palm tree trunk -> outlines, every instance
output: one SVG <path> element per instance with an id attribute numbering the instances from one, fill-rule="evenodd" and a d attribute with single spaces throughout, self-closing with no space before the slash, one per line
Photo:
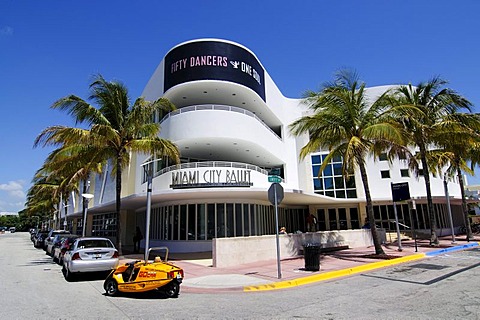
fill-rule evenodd
<path id="1" fill-rule="evenodd" d="M 430 246 L 439 246 L 439 241 L 436 232 L 437 232 L 436 217 L 434 210 L 431 191 L 430 175 L 426 158 L 426 149 L 424 145 L 420 145 L 420 151 L 422 166 L 426 189 L 427 203 L 427 208 L 429 216 L 430 222 Z"/>
<path id="2" fill-rule="evenodd" d="M 365 167 L 363 161 L 359 161 L 359 165 L 363 184 L 366 198 L 367 210 L 367 214 L 370 224 L 370 228 L 375 249 L 376 255 L 385 254 L 380 242 L 377 231 L 376 224 L 374 217 L 373 209 L 373 205 L 369 188 L 368 178 Z"/>
<path id="3" fill-rule="evenodd" d="M 121 229 L 122 231 L 121 224 L 120 210 L 121 208 L 121 189 L 122 179 L 121 160 L 121 156 L 119 155 L 117 156 L 116 171 L 116 232 L 116 244 L 119 255 L 122 255 L 122 242 L 121 240 L 122 236 Z"/>
<path id="4" fill-rule="evenodd" d="M 468 209 L 465 196 L 464 185 L 463 176 L 460 168 L 459 163 L 456 163 L 457 169 L 458 178 L 459 182 L 462 200 L 462 210 L 464 214 L 464 216 L 466 227 L 467 236 L 467 241 L 475 240 L 472 233 L 470 220 L 469 218 Z"/>

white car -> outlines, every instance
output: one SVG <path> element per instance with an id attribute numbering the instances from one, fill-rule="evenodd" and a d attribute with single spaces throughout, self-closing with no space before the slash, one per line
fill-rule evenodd
<path id="1" fill-rule="evenodd" d="M 66 280 L 68 281 L 72 280 L 73 276 L 80 273 L 91 272 L 110 271 L 118 266 L 119 261 L 118 256 L 118 252 L 112 242 L 108 238 L 96 237 L 81 237 L 76 239 L 71 247 L 65 253 L 63 259 L 63 272 Z"/>

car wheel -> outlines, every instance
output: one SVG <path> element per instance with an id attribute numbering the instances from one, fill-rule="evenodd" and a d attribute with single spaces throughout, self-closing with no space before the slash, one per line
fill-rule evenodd
<path id="1" fill-rule="evenodd" d="M 180 286 L 177 281 L 172 281 L 166 286 L 165 293 L 169 298 L 177 298 L 180 290 Z"/>
<path id="2" fill-rule="evenodd" d="M 70 282 L 71 280 L 72 282 L 74 275 L 67 269 L 69 268 L 64 265 L 63 266 L 63 271 L 65 279 Z"/>
<path id="3" fill-rule="evenodd" d="M 110 277 L 105 281 L 104 288 L 106 292 L 106 295 L 110 296 L 114 296 L 117 295 L 118 291 L 118 285 L 116 281 L 116 280 Z"/>

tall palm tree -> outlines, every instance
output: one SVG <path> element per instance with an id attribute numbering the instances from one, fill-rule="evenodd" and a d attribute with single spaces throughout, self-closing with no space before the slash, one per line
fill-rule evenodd
<path id="1" fill-rule="evenodd" d="M 438 163 L 433 163 L 429 161 L 428 150 L 439 146 L 438 138 L 440 133 L 450 130 L 450 122 L 455 120 L 451 115 L 463 109 L 470 111 L 471 103 L 466 99 L 454 91 L 444 87 L 448 83 L 437 76 L 427 82 L 418 84 L 417 86 L 408 85 L 399 87 L 392 92 L 391 101 L 394 106 L 403 106 L 403 114 L 399 115 L 398 120 L 404 127 L 409 136 L 409 142 L 408 143 L 419 150 L 418 154 L 410 159 L 417 170 L 417 176 L 420 171 L 420 163 L 425 182 L 428 214 L 430 222 L 430 245 L 438 245 L 439 241 L 436 233 L 437 225 L 433 204 L 430 181 L 430 175 L 432 168 L 438 167 Z"/>
<path id="2" fill-rule="evenodd" d="M 463 172 L 473 176 L 474 173 L 473 168 L 478 160 L 478 153 L 480 150 L 480 118 L 478 114 L 463 113 L 459 114 L 455 113 L 446 117 L 446 125 L 439 133 L 437 139 L 439 144 L 442 148 L 441 152 L 441 156 L 438 162 L 439 166 L 444 167 L 448 165 L 445 175 L 445 179 L 457 176 L 462 199 L 462 211 L 464 215 L 464 219 L 466 228 L 466 237 L 467 241 L 474 240 L 470 222 L 467 201 L 465 195 L 465 189 L 463 176 Z M 469 166 L 468 163 L 474 164 Z"/>
<path id="3" fill-rule="evenodd" d="M 34 184 L 28 189 L 25 205 L 25 209 L 30 216 L 38 216 L 40 221 L 48 220 L 53 217 L 58 203 L 52 196 L 52 192 L 45 186 L 41 182 Z"/>
<path id="4" fill-rule="evenodd" d="M 129 165 L 131 154 L 135 152 L 169 157 L 179 163 L 179 151 L 175 144 L 168 140 L 157 137 L 160 130 L 159 124 L 151 122 L 152 115 L 158 112 L 175 110 L 175 107 L 168 100 L 161 98 L 153 102 L 149 102 L 139 97 L 132 105 L 129 98 L 127 88 L 121 83 L 117 81 L 108 82 L 99 74 L 94 79 L 90 86 L 91 95 L 88 99 L 95 103 L 97 107 L 74 95 L 67 96 L 58 100 L 51 107 L 65 111 L 73 117 L 77 123 L 87 125 L 88 129 L 59 126 L 48 127 L 36 139 L 36 144 L 55 145 L 83 148 L 87 146 L 92 149 L 87 154 L 94 155 L 96 163 L 103 163 L 109 160 L 113 165 L 112 173 L 115 177 L 116 182 L 116 212 L 117 230 L 116 244 L 120 254 L 122 249 L 122 229 L 120 216 L 121 200 L 122 171 Z M 76 153 L 81 157 L 83 152 Z"/>
<path id="5" fill-rule="evenodd" d="M 391 120 L 389 108 L 384 103 L 383 96 L 372 102 L 368 101 L 365 90 L 365 83 L 360 82 L 356 73 L 346 70 L 342 70 L 337 73 L 334 82 L 325 84 L 319 92 L 308 92 L 305 101 L 312 113 L 293 122 L 289 127 L 294 135 L 308 134 L 310 138 L 308 143 L 301 149 L 300 157 L 304 158 L 309 154 L 320 149 L 328 149 L 329 153 L 320 169 L 321 173 L 333 157 L 340 156 L 343 160 L 343 176 L 348 177 L 356 168 L 360 169 L 361 177 L 366 197 L 367 213 L 370 224 L 376 254 L 384 254 L 377 232 L 373 211 L 373 207 L 365 163 L 368 156 L 381 150 L 377 146 L 397 145 L 401 146 L 403 142 L 401 128 Z"/>
<path id="6" fill-rule="evenodd" d="M 102 159 L 97 159 L 96 148 L 93 148 L 89 145 L 64 145 L 49 154 L 42 168 L 37 174 L 42 174 L 46 175 L 48 181 L 59 181 L 58 189 L 60 192 L 60 198 L 64 203 L 58 207 L 66 207 L 69 197 L 72 192 L 80 194 L 79 185 L 83 181 L 83 193 L 87 192 L 85 189 L 90 173 L 102 173 Z M 85 200 L 82 202 L 83 210 L 85 210 L 87 204 Z M 34 146 L 38 146 L 38 141 L 36 141 Z"/>

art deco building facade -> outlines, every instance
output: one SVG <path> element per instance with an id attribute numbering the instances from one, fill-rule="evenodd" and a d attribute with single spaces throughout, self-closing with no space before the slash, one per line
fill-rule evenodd
<path id="1" fill-rule="evenodd" d="M 146 183 L 143 163 L 153 161 L 154 167 L 151 209 L 151 245 L 167 244 L 173 251 L 210 251 L 212 238 L 256 236 L 275 233 L 275 213 L 267 195 L 271 183 L 268 178 L 272 169 L 281 177 L 284 196 L 279 208 L 279 224 L 286 227 L 289 232 L 306 231 L 305 217 L 311 212 L 317 217 L 317 230 L 359 229 L 365 221 L 365 197 L 359 173 L 346 180 L 341 174 L 341 159 L 334 159 L 320 177 L 318 170 L 328 152 L 320 150 L 304 159 L 299 159 L 299 151 L 307 142 L 308 136 L 295 137 L 288 131 L 288 125 L 307 112 L 301 100 L 284 97 L 254 53 L 240 44 L 219 39 L 200 39 L 179 44 L 168 52 L 144 89 L 143 95 L 148 101 L 164 97 L 175 104 L 178 110 L 167 114 L 156 114 L 153 119 L 161 125 L 161 137 L 174 141 L 181 153 L 181 164 L 175 165 L 168 159 L 153 159 L 144 155 L 133 155 L 131 165 L 123 174 L 121 220 L 125 229 L 123 242 L 128 244 L 136 226 L 145 227 Z M 367 168 L 377 224 L 386 229 L 394 229 L 394 215 L 391 184 L 408 182 L 411 197 L 417 201 L 417 229 L 429 229 L 429 223 L 426 211 L 425 186 L 423 177 L 416 178 L 401 160 L 391 163 L 381 158 L 368 160 Z M 105 173 L 92 179 L 90 192 L 95 195 L 89 206 L 88 230 L 98 235 L 115 236 L 114 200 L 115 196 L 114 180 L 108 177 L 110 171 L 107 167 Z M 432 177 L 432 190 L 440 233 L 450 229 L 443 179 Z M 459 199 L 460 192 L 457 183 L 448 182 L 455 226 L 463 225 Z M 412 225 L 408 203 L 397 203 L 396 207 L 401 223 L 408 226 Z M 384 86 L 367 89 L 367 94 L 373 99 L 390 87 Z M 78 201 L 74 218 L 81 225 Z"/>

